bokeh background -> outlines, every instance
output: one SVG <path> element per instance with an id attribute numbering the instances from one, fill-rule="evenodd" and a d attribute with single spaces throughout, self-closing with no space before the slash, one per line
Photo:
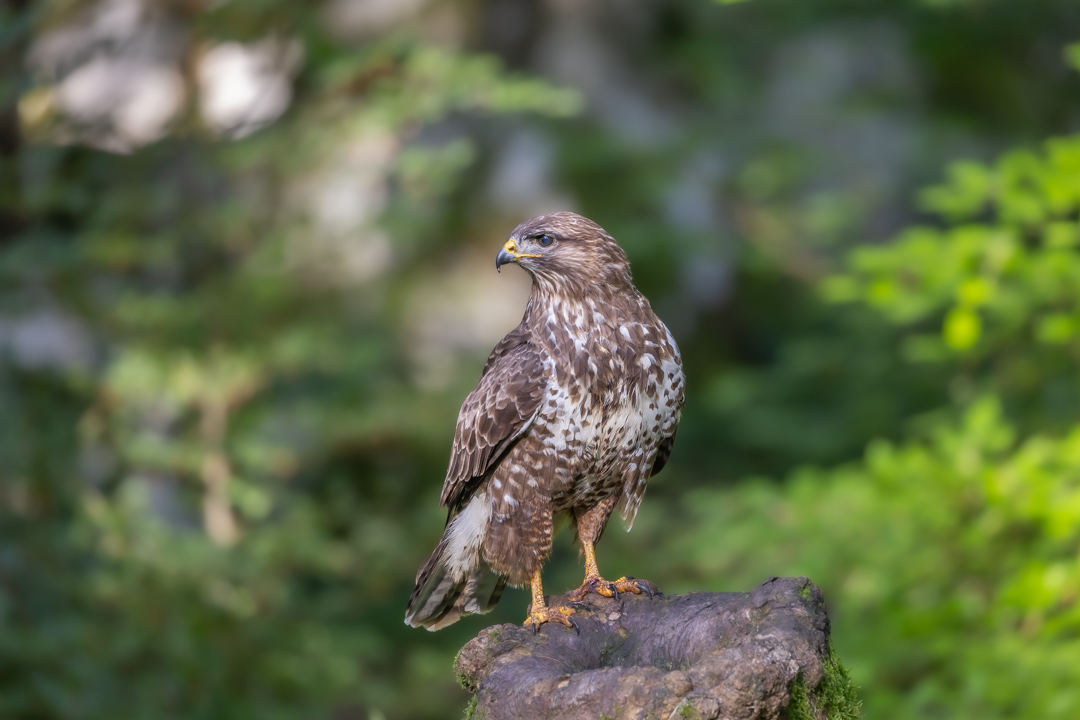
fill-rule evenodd
<path id="1" fill-rule="evenodd" d="M 450 670 L 455 650 L 487 624 L 522 620 L 528 596 L 508 590 L 496 612 L 433 634 L 403 626 L 404 601 L 446 518 L 437 503 L 457 411 L 495 341 L 521 318 L 529 281 L 516 267 L 496 275 L 493 255 L 519 220 L 543 211 L 572 208 L 601 222 L 629 251 L 638 284 L 679 339 L 688 372 L 688 401 L 673 460 L 653 483 L 630 535 L 614 521 L 598 550 L 603 572 L 652 578 L 666 591 L 747 590 L 772 575 L 808 575 L 826 591 L 835 647 L 860 687 L 867 718 L 1075 718 L 1080 716 L 1080 48 L 1080 6 L 1072 0 L 196 0 L 5 0 L 0 9 L 0 717 L 6 720 L 137 720 L 457 718 L 466 704 Z M 544 578 L 551 593 L 578 585 L 582 566 L 565 533 Z"/>

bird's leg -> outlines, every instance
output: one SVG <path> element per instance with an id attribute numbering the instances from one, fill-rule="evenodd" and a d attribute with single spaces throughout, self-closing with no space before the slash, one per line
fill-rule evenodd
<path id="1" fill-rule="evenodd" d="M 522 625 L 533 628 L 534 632 L 538 632 L 542 624 L 549 622 L 557 622 L 573 628 L 578 631 L 577 623 L 571 616 L 575 610 L 567 607 L 561 607 L 551 608 L 546 605 L 544 598 L 541 579 L 541 572 L 538 568 L 533 574 L 531 580 L 532 601 L 529 611 L 529 616 Z"/>
<path id="2" fill-rule="evenodd" d="M 582 585 L 568 596 L 572 601 L 579 602 L 590 592 L 595 592 L 603 596 L 617 598 L 620 593 L 629 592 L 640 594 L 644 592 L 650 595 L 654 594 L 653 588 L 643 581 L 628 576 L 624 576 L 613 582 L 605 580 L 599 573 L 596 561 L 594 543 L 582 538 L 582 542 L 585 555 L 585 566 L 586 574 Z"/>

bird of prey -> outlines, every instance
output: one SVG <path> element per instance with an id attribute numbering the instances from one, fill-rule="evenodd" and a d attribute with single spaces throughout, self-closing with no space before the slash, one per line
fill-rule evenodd
<path id="1" fill-rule="evenodd" d="M 531 274 L 532 289 L 521 323 L 497 344 L 485 364 L 478 386 L 467 396 L 460 411 L 440 503 L 450 509 L 442 539 L 420 569 L 406 611 L 406 624 L 438 630 L 465 615 L 488 612 L 496 605 L 506 584 L 531 585 L 532 601 L 525 624 L 538 631 L 542 623 L 555 622 L 574 627 L 573 608 L 546 606 L 540 572 L 551 551 L 555 522 L 565 516 L 574 525 L 585 555 L 585 580 L 572 596 L 580 601 L 589 591 L 608 596 L 647 589 L 640 581 L 625 577 L 611 583 L 599 575 L 594 549 L 614 509 L 619 506 L 628 527 L 632 524 L 649 479 L 663 468 L 671 453 L 684 401 L 684 378 L 680 354 L 673 337 L 632 282 L 628 258 L 616 241 L 595 222 L 569 211 L 538 216 L 518 225 L 496 257 L 496 269 L 513 262 Z"/>

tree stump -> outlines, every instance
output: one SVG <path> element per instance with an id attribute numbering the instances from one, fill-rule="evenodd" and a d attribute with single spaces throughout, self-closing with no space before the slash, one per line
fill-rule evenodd
<path id="1" fill-rule="evenodd" d="M 700 718 L 746 719 L 841 720 L 858 717 L 858 701 L 845 669 L 833 656 L 829 642 L 829 621 L 821 591 L 806 578 L 772 578 L 748 593 L 692 593 L 671 597 L 624 594 L 614 600 L 591 594 L 574 615 L 581 632 L 556 624 L 544 624 L 538 633 L 517 625 L 504 624 L 485 629 L 460 650 L 454 666 L 463 688 L 475 694 L 466 715 L 477 720 Z M 566 596 L 555 596 L 548 601 L 555 606 L 567 604 Z"/>

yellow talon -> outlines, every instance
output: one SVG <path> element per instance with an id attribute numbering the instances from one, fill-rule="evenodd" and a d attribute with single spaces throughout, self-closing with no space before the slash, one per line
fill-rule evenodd
<path id="1" fill-rule="evenodd" d="M 624 576 L 613 582 L 605 580 L 599 573 L 596 562 L 594 545 L 590 542 L 582 542 L 586 558 L 586 576 L 581 586 L 570 595 L 571 601 L 580 601 L 590 592 L 595 592 L 605 597 L 617 599 L 619 594 L 629 592 L 636 594 L 646 593 L 651 596 L 655 593 L 652 588 L 644 582 L 630 577 Z"/>
<path id="2" fill-rule="evenodd" d="M 542 606 L 536 610 L 532 611 L 527 619 L 523 622 L 523 627 L 531 627 L 535 633 L 539 632 L 541 625 L 550 622 L 556 622 L 567 626 L 573 628 L 576 632 L 580 632 L 577 623 L 572 617 L 574 610 L 567 607 L 550 608 L 546 606 Z"/>
<path id="3" fill-rule="evenodd" d="M 573 628 L 576 632 L 580 632 L 577 622 L 572 617 L 574 609 L 566 607 L 551 608 L 546 605 L 543 594 L 540 571 L 538 569 L 533 575 L 531 582 L 532 595 L 533 599 L 530 608 L 529 615 L 523 623 L 523 627 L 532 627 L 534 633 L 538 633 L 542 624 L 550 622 L 556 622 Z"/>

